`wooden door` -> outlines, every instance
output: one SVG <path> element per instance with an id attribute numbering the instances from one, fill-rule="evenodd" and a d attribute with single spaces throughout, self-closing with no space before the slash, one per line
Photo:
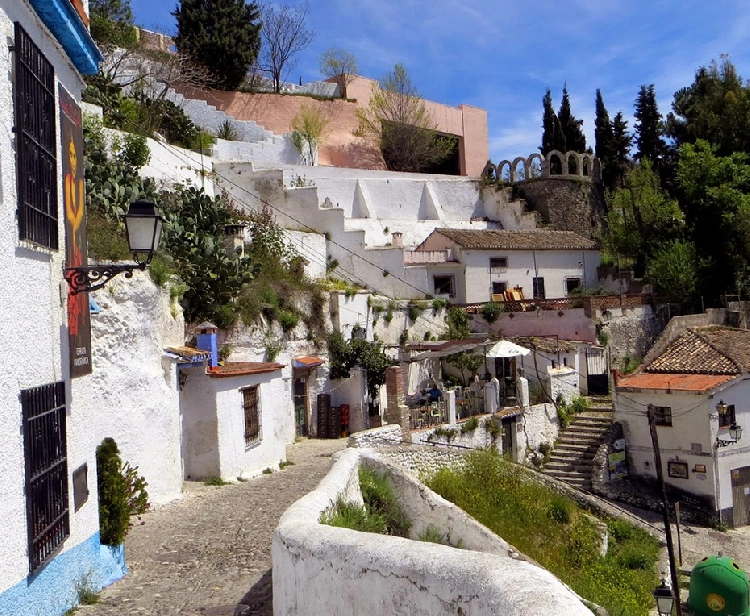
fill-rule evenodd
<path id="1" fill-rule="evenodd" d="M 750 516 L 750 466 L 731 470 L 732 493 L 733 499 L 733 526 L 736 527 L 748 525 Z"/>

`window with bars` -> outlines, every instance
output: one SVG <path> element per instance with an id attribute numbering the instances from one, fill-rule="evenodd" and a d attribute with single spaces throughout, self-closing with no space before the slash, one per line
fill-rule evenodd
<path id="1" fill-rule="evenodd" d="M 533 277 L 532 281 L 533 295 L 533 299 L 545 299 L 545 286 L 543 277 Z"/>
<path id="2" fill-rule="evenodd" d="M 653 408 L 655 409 L 654 420 L 656 425 L 665 426 L 672 426 L 672 418 L 671 407 L 665 407 L 657 406 Z"/>
<path id="3" fill-rule="evenodd" d="M 66 398 L 64 381 L 22 390 L 21 397 L 26 473 L 26 498 L 30 569 L 32 573 L 47 562 L 70 534 L 66 439 Z"/>
<path id="4" fill-rule="evenodd" d="M 245 427 L 244 433 L 246 446 L 252 445 L 260 440 L 260 423 L 259 400 L 258 393 L 259 389 L 258 385 L 240 390 L 243 396 L 243 403 Z"/>
<path id="5" fill-rule="evenodd" d="M 58 246 L 57 148 L 55 86 L 54 70 L 52 65 L 17 21 L 15 27 L 15 123 L 17 162 L 18 212 L 19 238 L 56 250 Z"/>
<path id="6" fill-rule="evenodd" d="M 727 405 L 727 409 L 725 413 L 719 413 L 719 427 L 729 427 L 733 425 L 736 421 L 736 416 L 735 405 Z"/>
<path id="7" fill-rule="evenodd" d="M 503 272 L 507 271 L 508 263 L 507 257 L 499 257 L 495 258 L 490 258 L 490 272 Z"/>
<path id="8" fill-rule="evenodd" d="M 455 297 L 455 292 L 454 275 L 435 275 L 433 278 L 434 291 L 435 295 L 447 295 L 450 297 Z"/>

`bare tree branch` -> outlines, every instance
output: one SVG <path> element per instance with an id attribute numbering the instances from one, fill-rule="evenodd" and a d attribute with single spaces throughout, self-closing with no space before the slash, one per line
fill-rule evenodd
<path id="1" fill-rule="evenodd" d="M 298 7 L 293 7 L 286 5 L 275 6 L 268 3 L 260 7 L 262 24 L 261 33 L 262 42 L 260 56 L 260 66 L 272 76 L 274 92 L 279 92 L 281 88 L 281 83 L 296 64 L 296 60 L 294 56 L 307 47 L 315 37 L 315 33 L 307 29 L 305 25 L 309 5 L 305 3 Z"/>

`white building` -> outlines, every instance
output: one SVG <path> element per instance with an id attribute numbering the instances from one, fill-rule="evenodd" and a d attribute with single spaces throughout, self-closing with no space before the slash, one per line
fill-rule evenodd
<path id="1" fill-rule="evenodd" d="M 647 416 L 648 405 L 653 405 L 665 481 L 676 488 L 703 498 L 723 522 L 735 526 L 747 525 L 750 521 L 750 440 L 740 434 L 736 441 L 729 432 L 734 426 L 747 429 L 750 418 L 750 331 L 718 327 L 690 329 L 678 337 L 636 374 L 617 379 L 614 420 L 622 423 L 627 444 L 629 470 L 630 474 L 655 477 L 653 449 Z"/>
<path id="2" fill-rule="evenodd" d="M 405 253 L 405 265 L 427 269 L 430 292 L 436 296 L 446 296 L 457 303 L 485 303 L 498 296 L 498 301 L 504 301 L 503 296 L 508 290 L 522 293 L 517 299 L 530 299 L 565 298 L 578 287 L 595 288 L 598 284 L 597 267 L 600 261 L 600 250 L 596 243 L 573 232 L 542 229 L 515 231 L 493 229 L 476 230 L 437 228 L 412 253 Z"/>
<path id="3" fill-rule="evenodd" d="M 0 140 L 0 266 L 4 274 L 0 325 L 6 333 L 5 353 L 8 358 L 0 369 L 0 480 L 3 486 L 0 501 L 0 613 L 21 616 L 36 614 L 60 615 L 77 602 L 76 586 L 86 579 L 94 591 L 123 573 L 105 569 L 109 549 L 100 547 L 92 411 L 77 403 L 70 372 L 87 370 L 88 347 L 72 345 L 63 269 L 72 240 L 66 232 L 66 206 L 79 204 L 69 200 L 63 187 L 79 186 L 82 176 L 69 171 L 82 169 L 82 153 L 74 148 L 73 140 L 80 144 L 80 104 L 84 75 L 97 72 L 100 56 L 89 34 L 87 10 L 79 0 L 0 0 L 0 27 L 5 51 L 0 56 L 0 121 L 5 137 Z M 83 293 L 84 309 L 88 313 L 88 300 Z"/>

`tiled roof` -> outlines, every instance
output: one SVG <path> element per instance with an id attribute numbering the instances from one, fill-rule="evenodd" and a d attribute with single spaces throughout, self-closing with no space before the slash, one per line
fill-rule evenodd
<path id="1" fill-rule="evenodd" d="M 299 356 L 294 358 L 293 368 L 313 368 L 321 365 L 326 362 L 323 358 L 315 356 Z"/>
<path id="2" fill-rule="evenodd" d="M 499 249 L 542 250 L 592 250 L 600 248 L 597 243 L 574 232 L 544 229 L 530 230 L 468 230 L 439 228 L 434 231 L 453 241 L 464 249 L 495 250 Z"/>
<path id="3" fill-rule="evenodd" d="M 285 366 L 274 362 L 227 362 L 224 364 L 208 370 L 208 375 L 214 378 L 223 378 L 271 372 L 280 370 Z"/>
<path id="4" fill-rule="evenodd" d="M 708 374 L 721 374 L 734 375 L 750 371 L 750 330 L 743 330 L 721 327 L 690 329 L 675 340 L 645 368 L 645 372 Z"/>
<path id="5" fill-rule="evenodd" d="M 735 375 L 684 374 L 662 373 L 652 373 L 642 372 L 620 378 L 617 383 L 617 390 L 626 390 L 639 389 L 643 390 L 680 391 L 702 393 L 712 389 L 735 378 Z"/>

